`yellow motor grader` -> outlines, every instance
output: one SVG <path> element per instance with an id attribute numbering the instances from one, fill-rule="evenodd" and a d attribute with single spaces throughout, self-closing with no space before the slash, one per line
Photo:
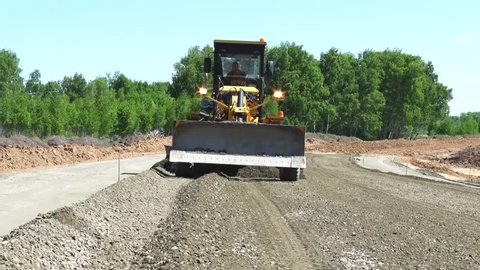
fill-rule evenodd
<path id="1" fill-rule="evenodd" d="M 263 39 L 259 41 L 214 40 L 213 79 L 213 86 L 210 92 L 207 85 L 208 75 L 212 70 L 212 59 L 206 58 L 204 63 L 205 84 L 196 91 L 202 96 L 200 112 L 192 113 L 191 120 L 177 121 L 174 127 L 172 146 L 167 156 L 174 168 L 177 176 L 191 176 L 196 166 L 263 166 L 279 168 L 280 179 L 286 181 L 296 181 L 299 177 L 301 169 L 306 167 L 306 159 L 304 153 L 305 131 L 303 127 L 280 124 L 284 117 L 282 111 L 277 115 L 262 115 L 266 87 L 264 78 L 266 69 L 273 74 L 273 61 L 265 62 L 264 56 L 266 43 Z M 281 89 L 273 90 L 273 99 L 283 100 L 285 94 Z M 268 67 L 264 69 L 265 63 Z"/>

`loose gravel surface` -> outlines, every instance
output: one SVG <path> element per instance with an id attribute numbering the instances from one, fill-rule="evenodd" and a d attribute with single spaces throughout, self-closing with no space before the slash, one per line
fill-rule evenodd
<path id="1" fill-rule="evenodd" d="M 194 180 L 178 178 L 164 178 L 150 171 L 104 190 L 84 203 L 43 216 L 6 236 L 0 247 L 0 269 L 162 269 L 476 269 L 480 269 L 480 190 L 456 185 L 369 171 L 352 164 L 347 155 L 308 155 L 304 179 L 294 182 L 281 182 L 274 179 L 262 180 L 235 180 L 211 173 Z"/>
<path id="2" fill-rule="evenodd" d="M 139 175 L 127 178 L 97 193 L 85 201 L 71 207 L 67 207 L 39 216 L 32 221 L 4 236 L 0 243 L 0 270 L 13 269 L 124 269 L 129 268 L 137 251 L 141 250 L 145 241 L 151 237 L 163 219 L 167 217 L 175 201 L 175 197 L 181 187 L 189 181 L 184 179 L 159 178 L 157 174 L 152 171 L 147 171 Z"/>

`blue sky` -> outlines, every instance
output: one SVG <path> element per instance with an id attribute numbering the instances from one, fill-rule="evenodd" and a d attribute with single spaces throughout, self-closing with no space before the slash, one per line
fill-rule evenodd
<path id="1" fill-rule="evenodd" d="M 453 89 L 453 99 L 450 103 L 451 115 L 458 115 L 462 112 L 480 110 L 480 0 L 437 1 L 430 0 L 382 1 L 365 0 L 361 1 L 259 1 L 244 0 L 240 1 L 187 1 L 179 0 L 170 2 L 138 0 L 94 1 L 89 0 L 75 1 L 55 0 L 33 1 L 17 0 L 0 3 L 0 48 L 14 51 L 20 59 L 20 66 L 23 70 L 22 77 L 28 78 L 29 73 L 36 69 L 40 70 L 43 82 L 59 80 L 76 72 L 83 74 L 88 81 L 118 70 L 131 79 L 150 81 L 170 81 L 173 71 L 173 64 L 181 59 L 191 46 L 212 44 L 214 39 L 233 39 L 256 40 L 263 36 L 271 47 L 286 41 L 303 45 L 306 50 L 317 58 L 329 49 L 335 47 L 341 51 L 356 54 L 366 50 L 400 49 L 404 52 L 420 56 L 426 61 L 432 62 L 439 77 L 439 81 Z"/>

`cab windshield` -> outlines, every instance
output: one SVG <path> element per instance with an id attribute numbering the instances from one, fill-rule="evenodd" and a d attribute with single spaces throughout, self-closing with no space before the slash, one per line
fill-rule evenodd
<path id="1" fill-rule="evenodd" d="M 260 56 L 256 55 L 240 54 L 220 54 L 220 56 L 222 67 L 223 77 L 228 78 L 232 73 L 235 69 L 236 64 L 238 66 L 237 73 L 242 73 L 245 77 L 247 85 L 255 85 L 259 77 L 260 79 Z"/>

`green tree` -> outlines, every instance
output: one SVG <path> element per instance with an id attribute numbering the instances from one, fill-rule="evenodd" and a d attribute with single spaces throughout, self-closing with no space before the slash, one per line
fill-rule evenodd
<path id="1" fill-rule="evenodd" d="M 26 133 L 30 130 L 32 123 L 32 116 L 31 112 L 33 107 L 31 100 L 28 95 L 24 92 L 12 92 L 2 98 L 2 109 L 0 117 L 1 124 L 6 131 L 5 133 L 8 135 L 15 134 L 21 134 Z"/>
<path id="2" fill-rule="evenodd" d="M 17 58 L 16 54 L 10 51 L 2 49 L 0 52 L 0 97 L 4 96 L 11 93 L 16 92 L 23 91 L 24 89 L 23 83 L 23 79 L 20 75 L 22 70 L 19 68 L 19 64 L 20 60 Z"/>
<path id="3" fill-rule="evenodd" d="M 72 128 L 72 132 L 77 136 L 98 136 L 100 124 L 100 120 L 97 109 L 95 105 L 95 100 L 92 98 L 77 98 L 72 102 L 73 110 L 74 112 L 70 118 L 70 125 Z"/>
<path id="4" fill-rule="evenodd" d="M 385 106 L 382 112 L 382 138 L 396 138 L 404 136 L 414 137 L 420 132 L 426 133 L 430 124 L 441 119 L 447 114 L 448 110 L 447 104 L 451 97 L 451 90 L 438 83 L 431 63 L 425 63 L 420 57 L 406 54 L 399 51 L 386 50 L 382 52 L 378 53 L 381 59 L 382 77 L 380 89 L 385 98 Z"/>
<path id="5" fill-rule="evenodd" d="M 63 95 L 62 92 L 62 87 L 59 81 L 50 81 L 45 84 L 43 97 L 47 97 L 50 96 L 50 97 L 58 95 Z"/>
<path id="6" fill-rule="evenodd" d="M 175 71 L 172 78 L 172 84 L 170 90 L 170 94 L 175 98 L 185 95 L 192 97 L 199 86 L 204 84 L 205 80 L 203 69 L 204 58 L 213 56 L 213 48 L 207 45 L 202 49 L 197 46 L 190 48 L 186 56 L 185 56 L 178 62 L 174 65 Z"/>
<path id="7" fill-rule="evenodd" d="M 375 139 L 382 127 L 382 112 L 385 106 L 385 99 L 380 90 L 381 79 L 383 75 L 383 71 L 380 66 L 381 62 L 378 54 L 368 50 L 359 55 L 358 59 L 359 63 L 356 71 L 359 88 L 359 94 L 360 108 L 359 123 L 360 129 L 357 134 L 360 138 L 369 139 Z"/>
<path id="8" fill-rule="evenodd" d="M 175 100 L 175 111 L 176 119 L 183 120 L 188 119 L 192 111 L 197 111 L 201 108 L 199 108 L 200 104 L 200 100 L 197 98 L 192 98 L 186 95 L 183 95 L 176 99 Z"/>
<path id="9" fill-rule="evenodd" d="M 286 118 L 286 122 L 296 124 L 306 125 L 308 130 L 312 130 L 315 123 L 320 123 L 328 107 L 326 100 L 328 96 L 328 91 L 323 85 L 324 79 L 317 61 L 314 57 L 305 51 L 302 46 L 287 42 L 268 50 L 266 58 L 275 62 L 274 76 L 267 80 L 267 85 L 272 88 L 281 88 L 286 91 L 286 101 L 280 104 L 280 108 L 285 112 Z"/>
<path id="10" fill-rule="evenodd" d="M 39 71 L 38 70 L 34 70 L 30 75 L 28 80 L 26 81 L 25 88 L 27 92 L 30 96 L 42 96 L 44 93 L 45 86 L 41 83 L 41 75 Z"/>
<path id="11" fill-rule="evenodd" d="M 474 116 L 472 113 L 462 113 L 460 116 L 460 121 L 461 123 L 459 128 L 458 133 L 462 135 L 474 135 L 479 133 L 479 125 Z"/>
<path id="12" fill-rule="evenodd" d="M 171 84 L 167 83 L 153 83 L 151 87 L 152 88 L 151 95 L 150 95 L 155 104 L 153 111 L 153 128 L 158 130 L 167 131 L 171 128 L 170 124 L 172 124 L 175 117 L 175 115 L 168 115 L 167 112 L 168 107 L 174 107 L 174 99 L 169 95 L 168 90 Z"/>
<path id="13" fill-rule="evenodd" d="M 94 119 L 98 120 L 98 128 L 96 131 L 98 136 L 102 137 L 111 135 L 115 132 L 115 127 L 117 124 L 117 115 L 118 103 L 116 99 L 114 90 L 109 87 L 108 80 L 105 78 L 98 78 L 90 82 L 89 82 L 85 88 L 85 93 L 91 93 L 92 97 L 87 99 L 93 99 L 93 101 L 95 108 L 94 114 L 96 115 Z"/>
<path id="14" fill-rule="evenodd" d="M 127 95 L 131 94 L 134 89 L 132 81 L 128 79 L 125 75 L 119 72 L 114 72 L 116 73 L 112 76 L 107 76 L 108 78 L 110 87 L 115 91 L 117 99 L 123 99 L 125 95 Z"/>
<path id="15" fill-rule="evenodd" d="M 452 89 L 442 84 L 438 80 L 438 75 L 435 73 L 433 64 L 428 61 L 424 67 L 426 75 L 429 81 L 429 85 L 425 94 L 425 104 L 426 108 L 425 115 L 429 117 L 428 122 L 432 123 L 439 120 L 448 117 L 449 111 L 449 107 L 448 103 L 452 98 Z"/>
<path id="16" fill-rule="evenodd" d="M 51 134 L 58 135 L 66 135 L 70 128 L 69 124 L 70 116 L 71 105 L 69 99 L 66 95 L 53 95 L 43 99 L 48 101 L 50 114 L 51 116 L 50 124 L 51 122 Z"/>
<path id="17" fill-rule="evenodd" d="M 136 110 L 134 106 L 131 106 L 131 105 L 128 100 L 124 100 L 119 103 L 119 107 L 117 113 L 118 122 L 117 129 L 117 133 L 123 135 L 131 134 L 136 133 L 134 132 L 138 130 L 138 115 Z"/>
<path id="18" fill-rule="evenodd" d="M 439 120 L 432 124 L 430 131 L 430 135 L 455 135 L 457 132 L 457 128 L 456 128 L 452 117 L 446 117 L 440 120 Z"/>
<path id="19" fill-rule="evenodd" d="M 357 81 L 356 72 L 358 68 L 358 63 L 354 56 L 350 54 L 340 54 L 337 49 L 333 48 L 326 53 L 321 55 L 320 60 L 320 67 L 325 79 L 324 84 L 329 91 L 330 95 L 328 99 L 330 105 L 334 107 L 333 114 L 326 119 L 332 122 L 332 127 L 336 134 L 355 136 L 359 127 L 360 121 L 360 113 L 359 86 Z"/>
<path id="20" fill-rule="evenodd" d="M 63 93 L 64 93 L 69 97 L 70 101 L 73 101 L 78 98 L 87 97 L 87 94 L 85 90 L 87 83 L 85 79 L 82 74 L 75 73 L 72 77 L 65 76 L 62 82 L 61 83 Z"/>
<path id="21" fill-rule="evenodd" d="M 43 99 L 39 97 L 32 97 L 31 102 L 32 107 L 31 108 L 32 113 L 35 117 L 32 118 L 32 124 L 31 128 L 33 133 L 34 134 L 40 137 L 46 137 L 52 134 L 52 117 L 49 109 L 51 105 L 49 104 L 51 103 L 49 99 Z"/>

